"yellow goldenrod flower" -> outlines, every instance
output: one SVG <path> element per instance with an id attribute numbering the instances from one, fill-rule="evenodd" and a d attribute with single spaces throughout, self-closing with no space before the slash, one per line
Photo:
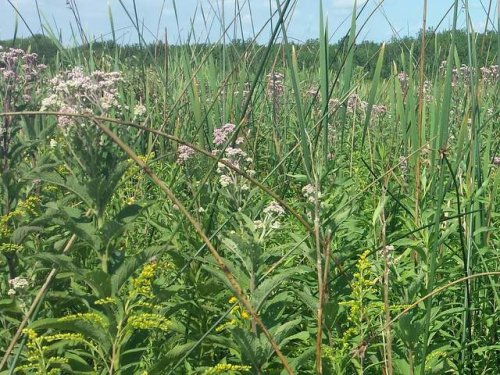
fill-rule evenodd
<path id="1" fill-rule="evenodd" d="M 238 302 L 238 299 L 234 296 L 230 298 L 229 301 L 230 304 L 234 304 L 234 303 Z"/>
<path id="2" fill-rule="evenodd" d="M 207 369 L 203 374 L 203 375 L 207 375 L 222 374 L 230 371 L 234 371 L 247 372 L 251 369 L 251 366 L 242 365 L 224 364 L 221 363 Z"/>
<path id="3" fill-rule="evenodd" d="M 102 326 L 103 327 L 107 327 L 108 325 L 107 321 L 104 318 L 104 317 L 96 313 L 76 313 L 78 314 L 74 314 L 62 317 L 58 319 L 61 322 L 73 321 L 77 320 L 86 321 L 93 324 Z"/>

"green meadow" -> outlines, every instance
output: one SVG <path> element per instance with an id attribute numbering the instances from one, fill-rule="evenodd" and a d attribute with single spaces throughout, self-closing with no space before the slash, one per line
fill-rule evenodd
<path id="1" fill-rule="evenodd" d="M 366 26 L 358 17 L 371 11 L 364 6 L 353 9 L 348 33 L 334 44 L 320 3 L 314 5 L 320 29 L 317 39 L 301 43 L 288 39 L 288 21 L 295 1 L 278 2 L 272 18 L 272 32 L 267 42 L 232 40 L 224 34 L 215 42 L 147 43 L 133 8 L 127 9 L 140 43 L 128 46 L 118 43 L 112 11 L 109 15 L 110 41 L 93 40 L 76 26 L 71 45 L 60 41 L 57 31 L 47 26 L 45 36 L 19 37 L 14 29 L 12 39 L 0 42 L 0 374 L 300 374 L 419 374 L 500 374 L 500 325 L 499 294 L 500 198 L 499 31 L 457 27 L 458 13 L 468 2 L 450 1 L 451 29 L 436 31 L 423 26 L 419 35 L 378 43 L 360 41 Z M 228 30 L 243 27 L 242 17 L 236 14 L 229 24 L 217 25 Z M 485 1 L 486 18 L 494 18 L 495 1 Z M 203 32 L 192 25 L 193 35 Z"/>

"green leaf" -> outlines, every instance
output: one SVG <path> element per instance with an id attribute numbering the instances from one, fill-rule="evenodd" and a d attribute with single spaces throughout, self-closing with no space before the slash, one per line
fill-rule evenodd
<path id="1" fill-rule="evenodd" d="M 167 368 L 187 353 L 194 347 L 197 345 L 197 341 L 188 341 L 187 343 L 179 344 L 175 345 L 175 347 L 166 353 L 165 357 L 159 361 L 157 361 L 155 365 L 150 369 L 149 369 L 148 373 L 152 375 L 157 375 L 155 374 L 161 375 L 165 373 L 166 368 Z"/>
<path id="2" fill-rule="evenodd" d="M 50 264 L 50 266 L 56 265 L 59 268 L 66 271 L 81 272 L 81 271 L 73 262 L 72 258 L 66 255 L 62 254 L 55 254 L 45 252 L 39 253 L 34 255 L 33 258 L 42 260 Z"/>
<path id="3" fill-rule="evenodd" d="M 380 216 L 380 215 L 382 211 L 385 206 L 387 200 L 387 196 L 385 194 L 382 199 L 381 198 L 373 214 L 372 221 L 372 222 L 373 227 Z"/>
<path id="4" fill-rule="evenodd" d="M 73 352 L 66 351 L 64 355 L 68 360 L 68 363 L 72 371 L 72 373 L 77 374 L 95 374 L 92 367 L 88 364 L 86 360 L 75 353 Z"/>
<path id="5" fill-rule="evenodd" d="M 45 182 L 62 187 L 78 196 L 87 206 L 87 208 L 95 208 L 95 204 L 93 198 L 89 194 L 86 186 L 81 184 L 74 176 L 70 175 L 65 179 L 56 173 L 52 172 L 43 172 L 36 175 L 32 179 L 37 178 Z"/>
<path id="6" fill-rule="evenodd" d="M 371 86 L 370 92 L 368 100 L 368 107 L 366 113 L 365 122 L 364 124 L 361 145 L 362 149 L 363 148 L 366 135 L 370 122 L 372 110 L 377 92 L 380 79 L 381 70 L 384 59 L 385 43 L 383 43 L 380 51 L 375 70 L 374 76 L 372 81 Z"/>
<path id="7" fill-rule="evenodd" d="M 91 287 L 98 298 L 102 298 L 109 297 L 113 296 L 112 291 L 111 278 L 108 274 L 101 270 L 97 270 L 93 271 L 90 271 L 85 274 L 81 276 L 81 279 Z"/>
<path id="8" fill-rule="evenodd" d="M 12 243 L 16 244 L 20 244 L 24 241 L 27 236 L 33 233 L 37 233 L 43 231 L 43 227 L 33 226 L 22 226 L 17 228 L 12 232 L 11 239 Z"/>
<path id="9" fill-rule="evenodd" d="M 233 337 L 239 348 L 243 362 L 252 364 L 255 368 L 260 368 L 265 361 L 263 357 L 262 349 L 260 346 L 260 341 L 255 338 L 251 333 L 239 327 L 234 327 L 231 331 Z"/>
<path id="10" fill-rule="evenodd" d="M 301 174 L 291 174 L 287 173 L 286 175 L 298 181 L 299 182 L 303 183 L 307 183 L 308 182 L 308 178 L 307 175 Z"/>
<path id="11" fill-rule="evenodd" d="M 275 289 L 279 287 L 282 282 L 288 279 L 293 276 L 297 276 L 302 274 L 308 271 L 304 268 L 300 267 L 295 267 L 282 271 L 277 274 L 267 278 L 261 283 L 257 287 L 252 294 L 251 299 L 257 311 L 260 309 L 267 298 Z"/>
<path id="12" fill-rule="evenodd" d="M 55 329 L 61 332 L 67 331 L 80 333 L 88 339 L 90 339 L 99 344 L 103 351 L 107 351 L 111 348 L 112 342 L 107 330 L 103 329 L 103 327 L 97 324 L 93 324 L 89 322 L 82 320 L 61 321 L 57 318 L 48 318 L 42 319 L 29 324 L 28 328 L 36 330 L 45 329 Z"/>
<path id="13" fill-rule="evenodd" d="M 119 222 L 122 222 L 127 223 L 131 221 L 137 217 L 143 209 L 144 208 L 140 205 L 136 204 L 131 204 L 133 205 L 128 205 L 123 208 L 115 217 L 114 219 Z"/>
<path id="14" fill-rule="evenodd" d="M 89 187 L 89 191 L 93 192 L 96 202 L 98 212 L 104 212 L 111 199 L 117 190 L 117 186 L 125 171 L 129 168 L 130 164 L 128 161 L 122 161 L 116 166 L 110 175 L 103 178 L 102 177 L 97 181 L 95 185 Z"/>

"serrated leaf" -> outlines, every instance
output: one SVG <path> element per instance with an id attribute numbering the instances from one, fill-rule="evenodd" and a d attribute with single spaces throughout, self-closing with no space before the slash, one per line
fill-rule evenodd
<path id="1" fill-rule="evenodd" d="M 303 303 L 313 312 L 315 312 L 317 307 L 317 299 L 312 296 L 309 292 L 303 291 L 296 291 L 297 294 L 300 298 Z"/>
<path id="2" fill-rule="evenodd" d="M 159 375 L 164 374 L 166 368 L 174 363 L 176 359 L 178 359 L 193 348 L 197 343 L 194 341 L 189 341 L 189 342 L 177 345 L 167 353 L 163 359 L 159 361 L 150 369 L 148 371 L 149 374 L 154 375 L 158 374 Z"/>

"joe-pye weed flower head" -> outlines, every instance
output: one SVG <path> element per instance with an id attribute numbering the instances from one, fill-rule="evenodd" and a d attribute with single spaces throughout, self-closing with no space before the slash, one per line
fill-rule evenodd
<path id="1" fill-rule="evenodd" d="M 114 111 L 119 111 L 121 108 L 118 99 L 118 85 L 124 80 L 120 72 L 109 72 L 95 71 L 90 74 L 86 74 L 81 67 L 76 67 L 71 70 L 60 73 L 53 78 L 50 82 L 51 84 L 48 96 L 42 100 L 42 111 L 50 110 L 74 114 L 84 114 L 104 116 L 109 115 Z M 60 116 L 58 120 L 59 126 L 66 131 L 68 127 L 76 124 L 76 120 L 70 116 Z"/>
<path id="2" fill-rule="evenodd" d="M 2 89 L 2 112 L 19 111 L 35 105 L 33 98 L 38 92 L 43 83 L 43 72 L 47 67 L 43 64 L 39 64 L 37 54 L 33 53 L 27 53 L 21 49 L 10 48 L 6 50 L 0 50 L 0 86 Z M 0 152 L 6 155 L 8 146 L 13 135 L 11 123 L 16 120 L 6 116 L 0 123 L 0 136 L 4 137 L 4 141 L 0 147 L 5 148 Z"/>

